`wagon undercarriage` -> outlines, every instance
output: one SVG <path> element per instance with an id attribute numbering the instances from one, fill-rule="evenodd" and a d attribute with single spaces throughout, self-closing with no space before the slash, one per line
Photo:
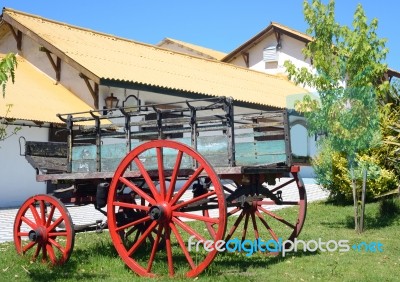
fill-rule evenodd
<path id="1" fill-rule="evenodd" d="M 219 251 L 216 242 L 236 239 L 246 243 L 273 240 L 277 242 L 292 240 L 298 236 L 304 223 L 306 212 L 306 192 L 299 175 L 299 167 L 292 164 L 286 111 L 233 114 L 233 105 L 230 99 L 222 98 L 163 105 L 139 106 L 134 109 L 121 109 L 121 116 L 102 116 L 92 112 L 87 117 L 80 113 L 60 117 L 66 121 L 69 137 L 67 144 L 26 142 L 26 158 L 38 170 L 37 180 L 50 182 L 57 185 L 53 195 L 38 195 L 27 200 L 17 214 L 14 231 L 17 252 L 56 264 L 66 263 L 73 249 L 75 233 L 83 230 L 107 227 L 116 250 L 127 266 L 141 276 L 176 275 L 196 276 L 209 266 Z M 83 227 L 74 226 L 68 212 L 63 203 L 77 205 L 92 204 L 107 216 L 107 221 Z M 295 206 L 297 211 L 278 215 L 276 208 L 283 206 Z M 123 123 L 108 123 L 111 118 Z M 84 125 L 92 121 L 95 125 Z"/>

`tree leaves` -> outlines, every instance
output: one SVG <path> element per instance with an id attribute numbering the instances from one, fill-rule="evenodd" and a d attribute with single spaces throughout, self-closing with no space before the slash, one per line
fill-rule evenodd
<path id="1" fill-rule="evenodd" d="M 387 134 L 387 124 L 381 121 L 380 116 L 388 117 L 385 106 L 378 105 L 377 101 L 383 102 L 387 98 L 389 83 L 383 79 L 388 68 L 384 61 L 389 50 L 385 46 L 386 40 L 377 37 L 378 19 L 368 20 L 361 5 L 357 6 L 351 27 L 342 26 L 335 21 L 335 2 L 331 0 L 325 5 L 319 0 L 304 0 L 304 17 L 309 26 L 307 31 L 314 39 L 302 50 L 306 58 L 312 58 L 312 68 L 297 68 L 290 62 L 285 62 L 289 78 L 296 83 L 316 89 L 319 101 L 313 100 L 306 96 L 303 101 L 296 103 L 296 110 L 303 113 L 307 120 L 309 132 L 317 134 L 325 133 L 326 137 L 318 144 L 322 150 L 317 157 L 314 168 L 319 182 L 332 188 L 331 192 L 335 195 L 336 188 L 352 184 L 355 210 L 357 210 L 356 178 L 357 165 L 361 166 L 360 158 L 374 159 L 388 175 L 393 175 L 393 162 L 389 161 L 388 154 L 382 146 L 382 133 Z M 388 147 L 400 142 L 400 138 L 390 138 L 384 147 Z M 370 187 L 377 190 L 384 190 L 388 187 Z M 346 162 L 334 163 L 339 157 Z M 393 179 L 390 185 L 397 183 L 397 179 Z M 342 168 L 334 171 L 329 168 L 336 168 Z M 389 166 L 381 165 L 385 161 Z M 390 183 L 385 180 L 383 185 Z M 355 211 L 355 220 L 358 216 Z"/>
<path id="2" fill-rule="evenodd" d="M 17 66 L 17 60 L 15 54 L 9 52 L 0 62 L 0 84 L 2 89 L 3 97 L 5 97 L 6 85 L 10 77 L 13 84 L 15 80 L 15 69 Z M 11 133 L 7 134 L 7 129 L 8 125 L 0 123 L 0 141 L 4 140 L 9 137 L 16 134 L 20 129 L 20 127 L 15 127 Z M 6 113 L 1 114 L 5 121 L 10 111 L 12 105 L 8 104 L 10 105 L 6 105 Z"/>
<path id="3" fill-rule="evenodd" d="M 15 54 L 11 53 L 8 53 L 0 62 L 0 84 L 2 88 L 3 97 L 5 97 L 5 93 L 6 85 L 10 77 L 13 84 L 15 81 L 15 70 L 17 66 L 17 60 Z"/>
<path id="4" fill-rule="evenodd" d="M 370 24 L 361 5 L 357 6 L 351 28 L 339 25 L 335 20 L 335 2 L 331 0 L 326 6 L 318 0 L 312 0 L 311 3 L 304 1 L 304 15 L 309 27 L 307 31 L 314 39 L 303 50 L 304 55 L 313 60 L 313 69 L 303 68 L 298 69 L 289 61 L 285 62 L 289 78 L 297 84 L 301 84 L 317 90 L 320 100 L 318 107 L 307 98 L 298 104 L 297 110 L 304 113 L 307 119 L 311 133 L 326 132 L 337 150 L 351 154 L 367 148 L 376 137 L 376 133 L 379 132 L 379 117 L 376 102 L 376 98 L 387 92 L 388 84 L 383 79 L 387 67 L 383 62 L 387 53 L 384 39 L 379 39 L 376 33 L 378 19 L 373 19 Z M 351 106 L 346 108 L 346 104 Z"/>

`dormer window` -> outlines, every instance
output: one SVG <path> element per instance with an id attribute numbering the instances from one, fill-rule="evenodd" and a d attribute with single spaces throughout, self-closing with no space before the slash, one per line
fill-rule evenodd
<path id="1" fill-rule="evenodd" d="M 276 62 L 278 61 L 278 57 L 277 48 L 276 46 L 271 46 L 264 48 L 263 53 L 263 58 L 264 62 Z"/>

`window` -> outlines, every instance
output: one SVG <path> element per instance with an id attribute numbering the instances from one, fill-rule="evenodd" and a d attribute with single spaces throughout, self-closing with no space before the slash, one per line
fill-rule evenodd
<path id="1" fill-rule="evenodd" d="M 278 55 L 276 46 L 270 46 L 265 48 L 264 47 L 263 54 L 263 58 L 264 62 L 277 62 L 278 60 Z"/>

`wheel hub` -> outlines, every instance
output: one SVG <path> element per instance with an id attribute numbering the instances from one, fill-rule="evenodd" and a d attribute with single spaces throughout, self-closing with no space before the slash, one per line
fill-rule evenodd
<path id="1" fill-rule="evenodd" d="M 28 235 L 29 239 L 33 242 L 44 242 L 42 241 L 46 240 L 46 233 L 44 229 L 39 227 L 40 228 L 38 228 L 34 230 L 29 231 Z"/>
<path id="2" fill-rule="evenodd" d="M 167 220 L 171 219 L 171 214 L 172 212 L 170 207 L 166 204 L 158 204 L 160 205 L 155 205 L 151 207 L 148 213 L 149 217 L 153 220 L 161 222 L 164 221 L 169 221 Z"/>

